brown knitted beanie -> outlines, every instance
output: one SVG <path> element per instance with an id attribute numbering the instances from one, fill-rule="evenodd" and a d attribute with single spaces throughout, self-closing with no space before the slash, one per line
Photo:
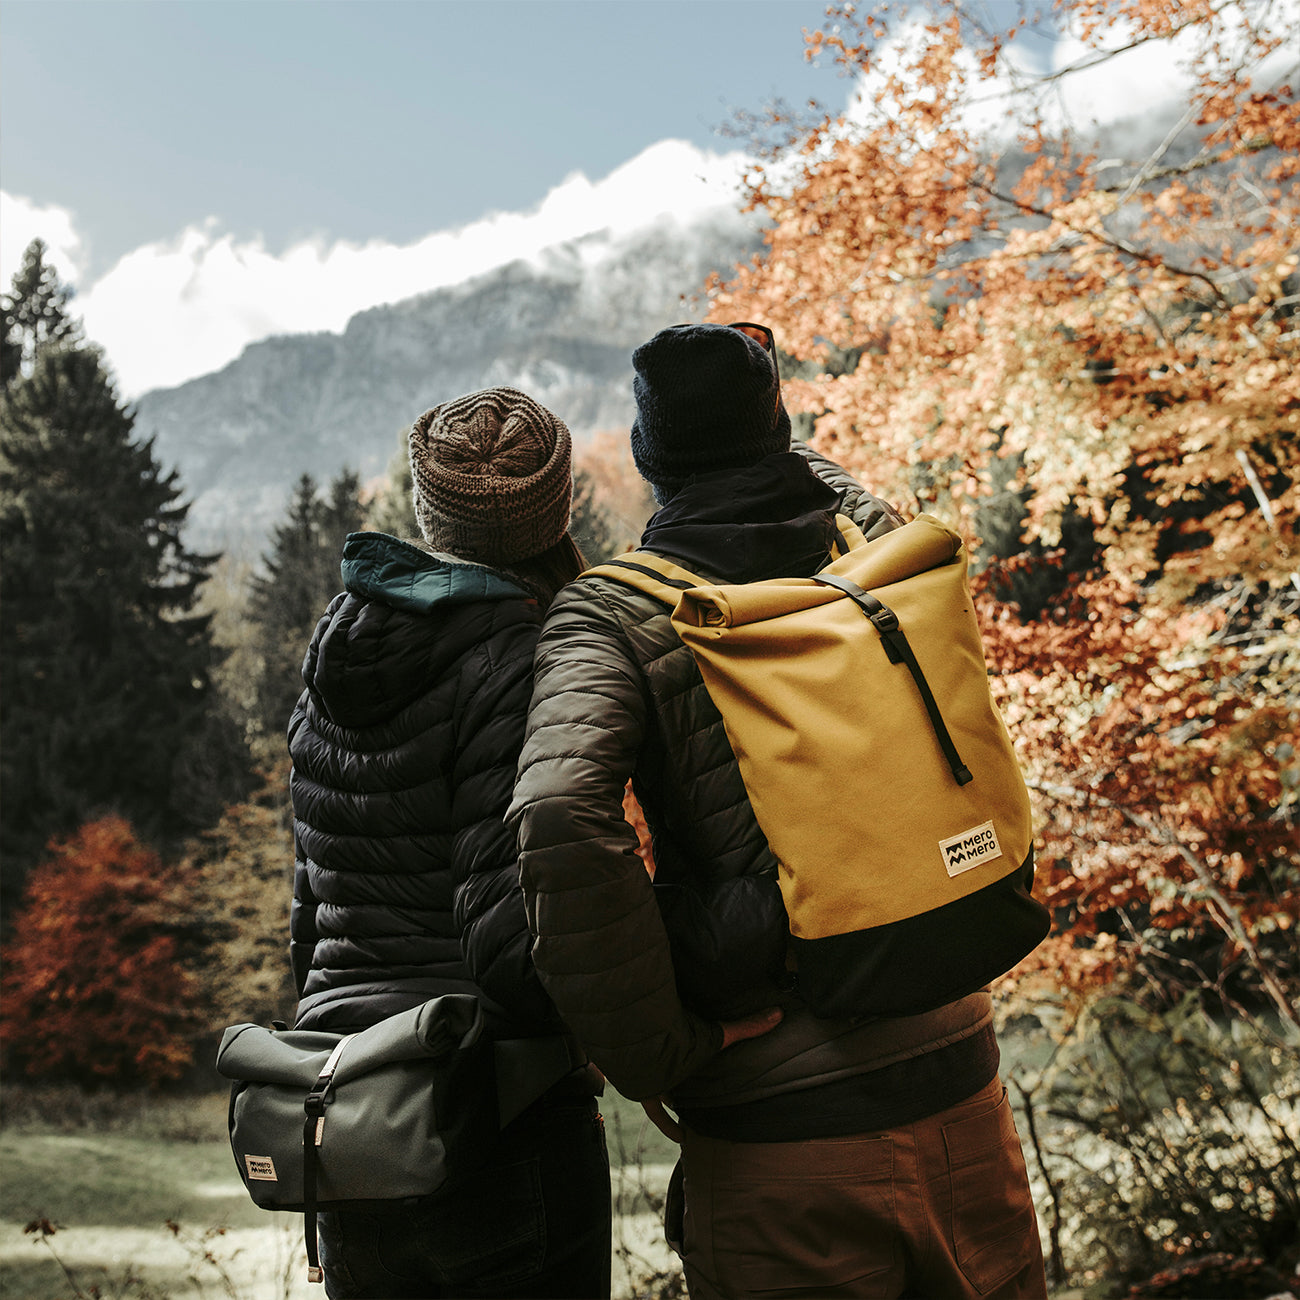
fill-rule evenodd
<path id="1" fill-rule="evenodd" d="M 408 440 L 415 512 L 423 537 L 434 549 L 488 565 L 505 565 L 535 556 L 559 542 L 568 528 L 572 491 L 570 434 L 565 424 L 526 394 L 500 386 L 466 395 L 428 410 L 412 426 Z"/>

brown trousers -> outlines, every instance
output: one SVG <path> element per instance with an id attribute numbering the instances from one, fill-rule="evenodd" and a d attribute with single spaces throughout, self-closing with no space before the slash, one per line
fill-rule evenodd
<path id="1" fill-rule="evenodd" d="M 691 1300 L 923 1297 L 927 1300 L 1046 1300 L 1046 1286 L 1041 1245 L 1023 1157 L 1006 1091 L 997 1077 L 984 1090 L 935 1116 L 890 1130 L 841 1138 L 769 1143 L 732 1143 L 683 1131 L 685 1209 L 683 1262 Z"/>

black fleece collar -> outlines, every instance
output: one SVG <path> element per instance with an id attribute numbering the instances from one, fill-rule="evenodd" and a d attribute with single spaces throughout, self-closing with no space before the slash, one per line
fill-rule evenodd
<path id="1" fill-rule="evenodd" d="M 650 519 L 640 541 L 641 548 L 670 556 L 689 569 L 700 570 L 731 583 L 783 576 L 809 576 L 828 560 L 836 532 L 835 516 L 843 495 L 821 480 L 797 452 L 774 453 L 748 468 L 722 470 L 693 479 Z"/>

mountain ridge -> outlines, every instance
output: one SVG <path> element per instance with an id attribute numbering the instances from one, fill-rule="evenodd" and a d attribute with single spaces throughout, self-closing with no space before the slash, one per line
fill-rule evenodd
<path id="1" fill-rule="evenodd" d="M 485 386 L 507 385 L 523 389 L 566 421 L 579 444 L 597 431 L 629 427 L 633 414 L 631 351 L 655 331 L 677 321 L 701 319 L 703 286 L 711 272 L 728 273 L 762 246 L 758 220 L 725 208 L 685 223 L 662 217 L 625 236 L 602 232 L 551 247 L 534 259 L 516 260 L 457 284 L 358 312 L 340 332 L 277 335 L 251 344 L 225 367 L 172 388 L 151 390 L 135 401 L 137 437 L 153 438 L 155 455 L 165 468 L 175 468 L 191 505 L 186 542 L 203 548 L 261 547 L 304 471 L 323 484 L 344 468 L 356 469 L 364 481 L 383 474 L 406 426 L 427 407 Z"/>

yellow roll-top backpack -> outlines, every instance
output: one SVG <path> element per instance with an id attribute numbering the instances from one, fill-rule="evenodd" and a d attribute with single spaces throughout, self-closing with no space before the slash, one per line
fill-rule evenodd
<path id="1" fill-rule="evenodd" d="M 1051 926 L 1046 908 L 1032 896 L 1033 850 L 1029 797 L 1005 724 L 993 700 L 967 577 L 967 554 L 958 534 L 926 515 L 872 541 L 840 515 L 841 555 L 813 576 L 713 586 L 662 557 L 634 551 L 588 571 L 645 591 L 671 607 L 673 625 L 692 652 L 734 751 L 756 819 L 778 861 L 798 990 L 818 1015 L 846 1017 L 910 1014 L 944 1004 L 1001 976 L 1042 941 Z"/>

